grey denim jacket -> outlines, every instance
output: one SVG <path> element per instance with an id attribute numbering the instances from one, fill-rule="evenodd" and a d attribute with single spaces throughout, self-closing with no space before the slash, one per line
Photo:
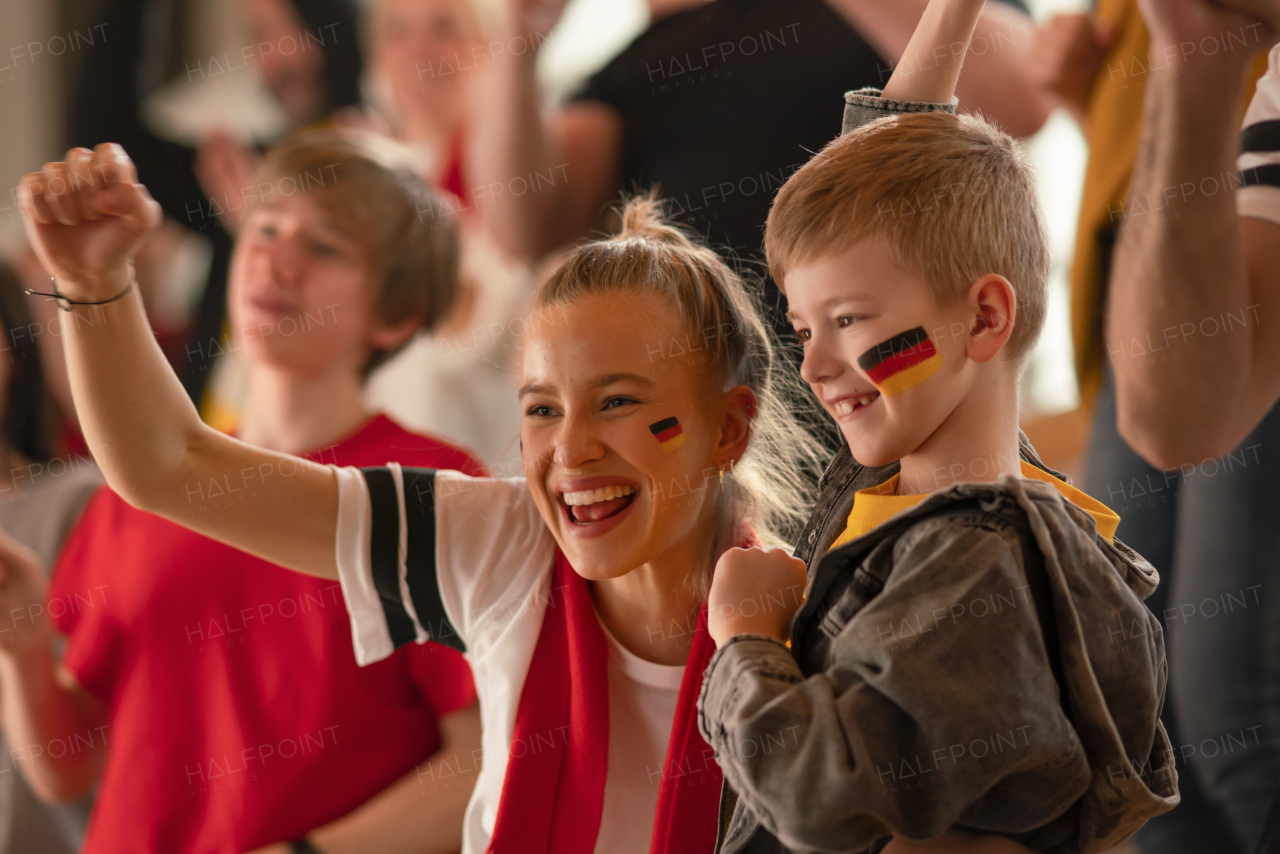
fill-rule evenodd
<path id="1" fill-rule="evenodd" d="M 930 839 L 954 826 L 1005 835 L 1034 850 L 1059 853 L 1106 850 L 1178 803 L 1173 754 L 1160 720 L 1167 672 L 1161 624 L 1140 601 L 1158 585 L 1156 570 L 1122 543 L 1101 538 L 1090 515 L 1066 501 L 1051 485 L 1008 476 L 995 483 L 962 483 L 936 493 L 864 536 L 828 553 L 859 490 L 885 482 L 898 467 L 864 468 L 843 448 L 822 479 L 819 502 L 796 553 L 810 565 L 808 596 L 793 622 L 791 650 L 773 640 L 739 636 L 717 651 L 705 674 L 698 723 L 726 777 L 718 852 L 877 852 L 891 834 Z M 1022 458 L 1058 476 L 1044 466 L 1022 436 Z"/>
<path id="2" fill-rule="evenodd" d="M 1160 722 L 1167 671 L 1161 624 L 1141 602 L 1159 583 L 1153 567 L 1122 543 L 1098 536 L 1094 519 L 1047 484 L 1006 476 L 994 483 L 962 483 L 940 491 L 867 534 L 828 553 L 844 524 L 857 491 L 888 481 L 899 466 L 863 467 L 842 447 L 820 482 L 819 499 L 795 554 L 810 566 L 806 599 L 793 621 L 791 649 L 771 639 L 739 636 L 717 651 L 706 672 L 699 702 L 699 725 L 725 775 L 718 853 L 876 852 L 895 834 L 927 840 L 954 826 L 1005 835 L 1034 850 L 1062 854 L 1105 850 L 1130 835 L 1148 819 L 1179 803 L 1171 746 Z M 847 95 L 846 127 L 875 117 L 878 99 L 866 90 Z M 1022 459 L 1048 472 L 1031 445 L 1020 436 Z M 918 108 L 954 109 L 954 105 L 913 105 Z"/>

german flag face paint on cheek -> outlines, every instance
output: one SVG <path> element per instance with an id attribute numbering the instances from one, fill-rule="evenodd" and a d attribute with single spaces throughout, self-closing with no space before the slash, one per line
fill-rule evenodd
<path id="1" fill-rule="evenodd" d="M 686 437 L 683 432 L 683 428 L 676 417 L 670 417 L 649 425 L 649 429 L 660 444 L 665 453 L 671 453 L 683 445 L 686 441 Z"/>
<path id="2" fill-rule="evenodd" d="M 859 357 L 858 363 L 883 395 L 892 396 L 925 380 L 937 371 L 942 365 L 942 359 L 924 328 L 918 327 L 895 336 L 870 349 Z"/>

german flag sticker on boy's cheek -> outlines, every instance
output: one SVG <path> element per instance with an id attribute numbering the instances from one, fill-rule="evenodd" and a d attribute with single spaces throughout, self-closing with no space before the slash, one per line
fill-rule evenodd
<path id="1" fill-rule="evenodd" d="M 925 380 L 941 367 L 942 359 L 924 328 L 918 327 L 893 337 L 868 350 L 858 358 L 859 367 L 866 372 L 871 380 L 884 395 L 892 396 Z"/>
<path id="2" fill-rule="evenodd" d="M 659 442 L 664 452 L 669 454 L 683 445 L 686 440 L 682 427 L 676 417 L 670 417 L 654 423 L 649 426 L 651 432 Z"/>

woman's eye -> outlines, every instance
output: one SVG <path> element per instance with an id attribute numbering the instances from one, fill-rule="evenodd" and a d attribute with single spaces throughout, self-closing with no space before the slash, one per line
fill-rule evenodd
<path id="1" fill-rule="evenodd" d="M 535 417 L 549 417 L 555 413 L 550 407 L 543 405 L 535 405 L 530 407 L 526 410 L 526 414 Z"/>
<path id="2" fill-rule="evenodd" d="M 605 401 L 603 408 L 606 409 L 610 409 L 619 408 L 623 406 L 636 403 L 635 399 L 624 397 L 611 397 Z"/>
<path id="3" fill-rule="evenodd" d="M 317 242 L 312 242 L 312 250 L 315 254 L 326 257 L 330 257 L 338 255 L 339 253 L 336 247 L 328 244 Z"/>
<path id="4" fill-rule="evenodd" d="M 265 223 L 259 226 L 258 233 L 262 236 L 268 238 L 272 238 L 276 237 L 277 233 L 276 227 L 273 224 Z"/>

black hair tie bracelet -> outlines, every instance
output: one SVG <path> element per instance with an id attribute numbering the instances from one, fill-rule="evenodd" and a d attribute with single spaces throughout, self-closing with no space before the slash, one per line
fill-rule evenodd
<path id="1" fill-rule="evenodd" d="M 117 294 L 107 299 L 98 301 L 83 301 L 71 300 L 58 291 L 56 278 L 51 276 L 53 292 L 41 292 L 29 288 L 24 290 L 25 294 L 44 296 L 55 300 L 59 309 L 66 312 L 72 312 L 75 306 L 98 306 L 105 305 L 118 300 L 125 296 L 137 283 L 136 275 L 134 275 L 127 286 Z"/>

